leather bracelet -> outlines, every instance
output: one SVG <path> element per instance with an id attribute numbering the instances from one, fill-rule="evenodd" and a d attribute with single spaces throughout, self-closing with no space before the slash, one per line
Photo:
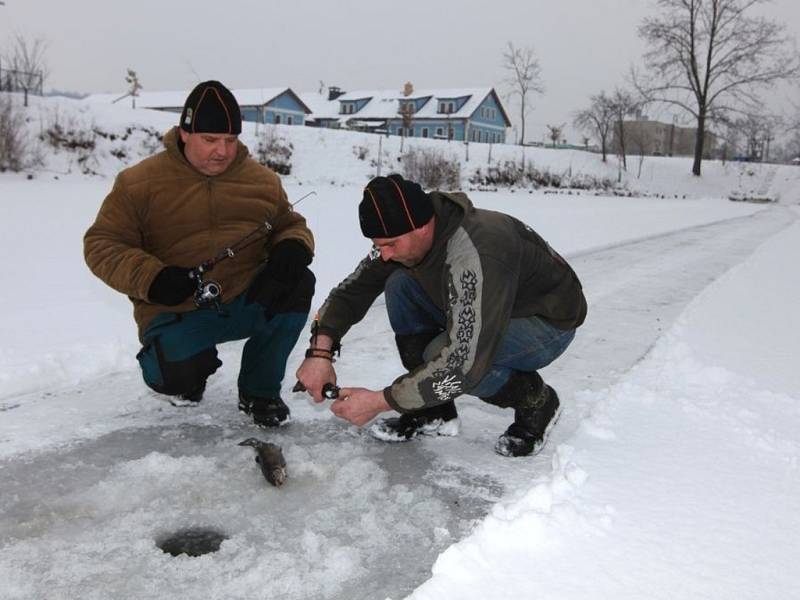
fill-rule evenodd
<path id="1" fill-rule="evenodd" d="M 308 348 L 305 353 L 305 358 L 320 358 L 328 360 L 333 363 L 335 362 L 332 351 L 319 348 Z"/>

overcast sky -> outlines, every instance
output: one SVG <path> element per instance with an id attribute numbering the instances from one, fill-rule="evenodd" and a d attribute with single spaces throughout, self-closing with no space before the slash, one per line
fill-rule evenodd
<path id="1" fill-rule="evenodd" d="M 539 56 L 546 93 L 534 99 L 528 125 L 528 139 L 543 139 L 547 125 L 571 121 L 572 112 L 585 106 L 589 95 L 622 84 L 631 63 L 639 63 L 643 47 L 637 36 L 637 26 L 655 7 L 653 0 L 296 0 L 281 2 L 266 0 L 134 0 L 6 0 L 0 8 L 0 47 L 7 50 L 15 33 L 46 40 L 49 77 L 44 87 L 77 92 L 124 92 L 126 68 L 135 69 L 146 91 L 188 89 L 202 79 L 219 79 L 230 87 L 290 87 L 299 92 L 316 91 L 322 83 L 348 89 L 400 88 L 408 80 L 417 88 L 494 86 L 504 94 L 502 54 L 507 42 L 533 46 Z M 762 12 L 788 26 L 791 35 L 800 39 L 800 0 L 774 0 Z"/>

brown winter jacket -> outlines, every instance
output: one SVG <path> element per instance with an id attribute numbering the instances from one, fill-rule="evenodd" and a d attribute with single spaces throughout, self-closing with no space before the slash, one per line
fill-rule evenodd
<path id="1" fill-rule="evenodd" d="M 216 265 L 209 277 L 221 284 L 224 302 L 231 300 L 247 289 L 260 265 L 265 261 L 271 248 L 283 239 L 297 239 L 313 253 L 314 247 L 313 237 L 302 216 L 292 210 L 278 176 L 249 157 L 248 149 L 240 142 L 236 158 L 225 172 L 217 176 L 207 176 L 200 173 L 186 160 L 178 146 L 178 129 L 173 127 L 164 137 L 165 150 L 119 173 L 112 189 L 102 204 L 95 222 L 84 236 L 84 257 L 92 272 L 114 289 L 129 296 L 132 302 L 140 339 L 147 326 L 155 316 L 165 312 L 186 312 L 196 308 L 191 297 L 180 305 L 171 307 L 148 303 L 148 290 L 156 275 L 166 264 L 194 268 L 234 244 L 267 221 L 273 227 L 267 240 L 249 245 L 233 257 Z"/>

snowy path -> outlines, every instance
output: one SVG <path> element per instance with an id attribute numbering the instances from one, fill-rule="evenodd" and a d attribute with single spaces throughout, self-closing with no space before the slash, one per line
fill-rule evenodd
<path id="1" fill-rule="evenodd" d="M 209 389 L 210 400 L 195 411 L 178 410 L 159 402 L 144 391 L 136 373 L 117 374 L 76 389 L 53 390 L 46 395 L 64 397 L 63 412 L 53 414 L 47 440 L 60 439 L 51 432 L 64 428 L 63 441 L 88 438 L 60 449 L 47 448 L 0 462 L 3 486 L 0 508 L 2 598 L 130 598 L 161 597 L 400 598 L 426 579 L 437 553 L 469 531 L 471 523 L 509 490 L 529 487 L 534 480 L 549 475 L 553 444 L 536 459 L 510 460 L 495 456 L 490 449 L 511 415 L 467 397 L 462 403 L 462 436 L 387 447 L 371 440 L 297 397 L 293 405 L 296 423 L 268 437 L 284 446 L 291 478 L 281 491 L 266 487 L 247 449 L 234 445 L 254 432 L 231 407 L 234 369 L 229 369 Z M 606 387 L 641 358 L 686 305 L 705 286 L 748 256 L 758 245 L 797 219 L 794 213 L 777 206 L 752 215 L 572 257 L 590 300 L 590 318 L 566 356 L 544 374 L 560 391 L 566 409 L 553 438 L 557 444 L 570 439 L 585 411 L 576 392 Z M 379 384 L 381 374 L 366 373 L 363 357 L 400 367 L 392 349 L 374 339 L 388 328 L 382 310 L 373 310 L 366 322 L 354 329 L 346 341 L 352 350 L 341 359 L 340 379 Z M 218 553 L 197 559 L 167 557 L 153 546 L 153 537 L 189 524 L 215 525 L 231 537 Z M 27 397 L 3 405 L 8 416 L 37 402 Z M 221 355 L 230 364 L 238 349 L 228 348 Z M 84 417 L 88 410 L 97 417 L 97 426 Z"/>

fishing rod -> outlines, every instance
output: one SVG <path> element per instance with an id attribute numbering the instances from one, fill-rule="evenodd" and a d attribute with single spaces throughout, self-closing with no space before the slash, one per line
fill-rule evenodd
<path id="1" fill-rule="evenodd" d="M 222 287 L 217 281 L 205 279 L 205 274 L 212 270 L 217 264 L 227 259 L 232 258 L 239 252 L 250 245 L 267 237 L 273 228 L 269 221 L 265 222 L 230 246 L 225 248 L 217 255 L 205 261 L 189 271 L 189 278 L 195 280 L 197 286 L 193 296 L 195 304 L 198 308 L 203 308 L 213 306 L 220 312 L 220 300 L 222 293 Z M 310 195 L 316 195 L 316 191 L 311 191 L 303 196 L 290 206 L 290 210 Z"/>

